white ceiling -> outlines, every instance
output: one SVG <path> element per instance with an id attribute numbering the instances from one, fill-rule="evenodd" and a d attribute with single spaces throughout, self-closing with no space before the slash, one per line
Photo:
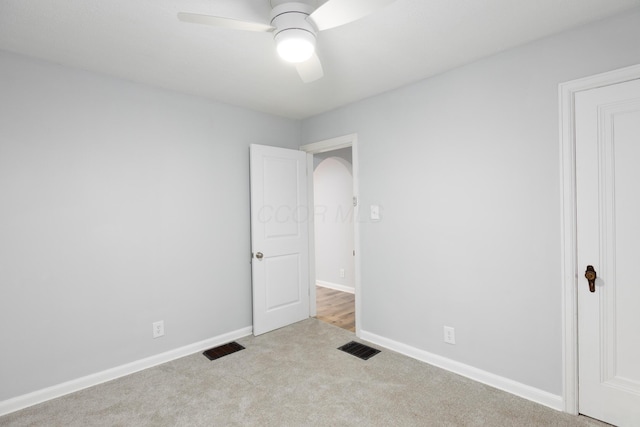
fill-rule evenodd
<path id="1" fill-rule="evenodd" d="M 309 84 L 301 83 L 294 66 L 281 61 L 275 52 L 271 34 L 238 31 L 180 22 L 175 15 L 180 11 L 217 15 L 262 22 L 267 22 L 270 8 L 268 0 L 0 0 L 0 49 L 24 54 L 68 65 L 213 99 L 230 104 L 292 118 L 305 118 L 431 76 L 491 54 L 586 23 L 620 13 L 640 5 L 640 0 L 400 0 L 358 21 L 319 33 L 317 50 L 325 71 L 325 78 Z"/>

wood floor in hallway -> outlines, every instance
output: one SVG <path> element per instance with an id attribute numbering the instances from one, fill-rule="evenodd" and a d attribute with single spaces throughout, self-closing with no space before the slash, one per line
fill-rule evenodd
<path id="1" fill-rule="evenodd" d="M 355 332 L 355 295 L 350 293 L 319 286 L 316 286 L 316 307 L 317 313 L 316 318 L 320 320 L 350 331 Z"/>

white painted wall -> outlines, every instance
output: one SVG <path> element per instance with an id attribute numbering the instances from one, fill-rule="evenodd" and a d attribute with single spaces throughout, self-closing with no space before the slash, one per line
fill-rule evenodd
<path id="1" fill-rule="evenodd" d="M 381 204 L 383 220 L 373 223 L 361 217 L 362 273 L 362 330 L 557 395 L 562 395 L 560 232 L 558 83 L 640 62 L 640 9 L 631 13 L 548 38 L 304 121 L 303 144 L 357 132 L 359 144 L 361 212 L 366 216 L 369 204 Z M 443 325 L 455 327 L 457 345 L 443 343 Z"/>
<path id="2" fill-rule="evenodd" d="M 249 143 L 298 147 L 301 123 L 106 77 L 0 52 L 0 347 L 0 401 L 251 326 L 248 148 Z M 151 323 L 164 319 L 166 336 L 153 340 Z"/>
<path id="3" fill-rule="evenodd" d="M 320 161 L 314 170 L 314 177 L 315 246 L 316 278 L 320 284 L 342 290 L 355 292 L 354 261 L 353 257 L 354 243 L 353 202 L 353 179 L 351 163 L 345 158 L 331 152 Z M 340 277 L 340 269 L 344 269 L 344 277 Z M 350 148 L 345 151 L 351 152 Z"/>

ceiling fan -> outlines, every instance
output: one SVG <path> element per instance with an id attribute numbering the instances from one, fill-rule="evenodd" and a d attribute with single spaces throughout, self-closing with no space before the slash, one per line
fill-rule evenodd
<path id="1" fill-rule="evenodd" d="M 317 8 L 314 7 L 315 0 L 269 0 L 272 8 L 269 23 L 252 22 L 223 17 L 183 12 L 178 13 L 178 20 L 185 22 L 203 24 L 232 29 L 260 32 L 272 32 L 277 51 L 281 58 L 296 65 L 297 70 L 303 82 L 309 83 L 319 79 L 324 75 L 321 63 L 315 51 L 317 32 L 340 26 L 359 19 L 396 0 L 329 0 Z"/>

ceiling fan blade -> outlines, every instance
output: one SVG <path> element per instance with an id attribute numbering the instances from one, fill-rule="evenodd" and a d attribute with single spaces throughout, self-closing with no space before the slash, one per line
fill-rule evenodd
<path id="1" fill-rule="evenodd" d="M 311 58 L 304 62 L 296 64 L 297 71 L 301 79 L 304 83 L 310 83 L 319 79 L 323 77 L 323 69 L 320 60 L 315 52 L 311 57 Z"/>
<path id="2" fill-rule="evenodd" d="M 313 12 L 307 19 L 313 23 L 319 31 L 337 27 L 359 19 L 395 1 L 396 0 L 329 0 Z"/>
<path id="3" fill-rule="evenodd" d="M 240 30 L 262 32 L 272 32 L 275 28 L 270 25 L 256 22 L 245 21 L 222 17 L 191 13 L 179 12 L 177 15 L 178 19 L 183 22 L 202 24 L 226 28 Z"/>

